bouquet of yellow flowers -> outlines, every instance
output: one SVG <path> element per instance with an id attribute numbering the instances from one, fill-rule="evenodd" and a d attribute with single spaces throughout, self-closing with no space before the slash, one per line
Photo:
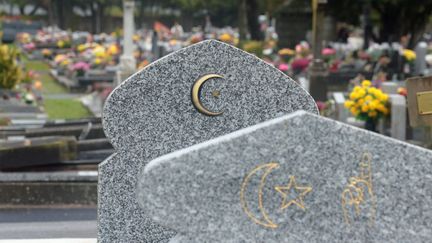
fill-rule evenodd
<path id="1" fill-rule="evenodd" d="M 415 61 L 416 57 L 416 53 L 412 50 L 408 49 L 404 49 L 402 55 L 403 53 L 403 56 L 408 63 L 413 63 Z"/>
<path id="2" fill-rule="evenodd" d="M 344 104 L 346 108 L 350 110 L 350 111 L 357 119 L 366 121 L 371 120 L 377 120 L 379 117 L 389 115 L 388 102 L 388 95 L 382 92 L 381 90 L 371 86 L 371 82 L 369 80 L 365 80 L 361 82 L 361 86 L 355 86 L 352 92 L 350 93 L 349 98 Z"/>

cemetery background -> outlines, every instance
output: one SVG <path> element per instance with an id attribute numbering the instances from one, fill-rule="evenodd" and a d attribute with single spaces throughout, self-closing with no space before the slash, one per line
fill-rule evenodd
<path id="1" fill-rule="evenodd" d="M 410 105 L 406 98 L 412 95 L 405 82 L 406 78 L 430 75 L 432 63 L 430 28 L 428 21 L 431 12 L 430 3 L 425 3 L 424 9 L 419 10 L 401 1 L 392 6 L 381 2 L 349 6 L 356 14 L 352 16 L 337 14 L 339 8 L 346 7 L 342 1 L 330 1 L 315 8 L 304 1 L 241 1 L 241 5 L 230 1 L 219 5 L 216 0 L 205 5 L 199 0 L 190 5 L 177 1 L 154 3 L 150 7 L 142 1 L 91 1 L 91 5 L 73 5 L 75 1 L 52 1 L 47 5 L 41 2 L 30 4 L 14 1 L 5 1 L 0 5 L 3 12 L 1 24 L 2 41 L 0 62 L 7 67 L 1 74 L 0 129 L 0 224 L 4 225 L 0 238 L 21 238 L 19 231 L 29 232 L 30 237 L 39 238 L 49 234 L 53 237 L 96 238 L 96 215 L 98 164 L 115 152 L 101 125 L 102 106 L 114 88 L 132 74 L 168 54 L 207 39 L 215 39 L 238 47 L 258 57 L 292 78 L 313 96 L 321 115 L 355 126 L 427 148 L 432 146 L 430 123 L 426 120 L 414 126 L 412 121 L 418 119 L 418 115 L 411 115 L 418 105 Z M 392 32 L 388 25 L 388 15 L 398 11 L 414 16 L 422 16 L 414 29 L 412 23 L 403 23 L 396 17 L 391 24 L 400 23 L 401 32 Z M 38 233 L 26 229 L 27 225 L 39 225 L 42 230 Z M 205 8 L 204 14 L 184 17 Z M 427 80 L 425 84 L 421 91 L 430 91 Z M 382 25 L 381 29 L 371 28 L 378 24 Z M 388 10 L 384 13 L 378 13 L 383 7 Z M 77 230 L 65 231 L 70 226 Z M 69 7 L 73 9 L 71 13 L 65 10 Z M 294 26 L 286 23 L 299 23 Z"/>

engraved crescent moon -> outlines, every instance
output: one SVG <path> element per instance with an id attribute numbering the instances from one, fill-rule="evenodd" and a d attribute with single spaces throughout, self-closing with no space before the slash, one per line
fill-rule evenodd
<path id="1" fill-rule="evenodd" d="M 217 116 L 222 114 L 224 112 L 216 112 L 210 111 L 206 108 L 203 105 L 200 99 L 200 92 L 203 84 L 208 80 L 212 78 L 224 78 L 220 75 L 214 74 L 207 74 L 198 79 L 194 84 L 192 88 L 192 100 L 193 104 L 198 111 L 206 115 L 211 116 Z"/>
<path id="2" fill-rule="evenodd" d="M 265 227 L 272 228 L 276 228 L 279 226 L 271 220 L 268 215 L 263 205 L 263 195 L 262 191 L 264 187 L 266 182 L 266 178 L 271 171 L 279 166 L 279 163 L 272 162 L 257 167 L 248 174 L 243 181 L 241 186 L 240 197 L 242 207 L 244 211 L 250 219 L 256 223 Z M 258 201 L 260 212 L 265 220 L 258 219 L 249 209 L 245 197 L 244 193 L 246 188 L 249 183 L 250 178 L 254 175 L 259 171 L 264 169 L 266 170 L 261 178 L 258 191 Z"/>

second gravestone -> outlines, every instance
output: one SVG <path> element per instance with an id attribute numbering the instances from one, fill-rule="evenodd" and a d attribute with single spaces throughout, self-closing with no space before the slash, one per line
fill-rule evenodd
<path id="1" fill-rule="evenodd" d="M 173 242 L 279 242 L 432 242 L 432 176 L 431 151 L 302 111 L 294 113 L 255 125 L 160 157 L 148 163 L 144 168 L 139 181 L 138 200 L 152 218 L 161 224 L 174 229 L 179 233 Z"/>
<path id="2" fill-rule="evenodd" d="M 295 82 L 275 68 L 259 59 L 236 48 L 220 42 L 211 40 L 202 42 L 176 52 L 157 61 L 131 77 L 114 90 L 106 102 L 103 113 L 103 124 L 105 132 L 115 148 L 117 152 L 101 164 L 99 168 L 98 235 L 99 242 L 166 242 L 177 234 L 173 230 L 160 226 L 152 221 L 146 214 L 146 210 L 139 207 L 136 198 L 137 174 L 148 161 L 165 154 L 225 134 L 298 110 L 304 110 L 317 114 L 316 105 L 311 96 Z"/>

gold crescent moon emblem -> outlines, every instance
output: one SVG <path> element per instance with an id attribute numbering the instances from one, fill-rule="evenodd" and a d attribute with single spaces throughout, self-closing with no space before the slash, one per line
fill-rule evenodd
<path id="1" fill-rule="evenodd" d="M 211 116 L 217 116 L 222 114 L 224 112 L 216 112 L 210 111 L 206 108 L 203 105 L 200 99 L 200 94 L 202 86 L 206 81 L 212 78 L 224 78 L 220 75 L 214 74 L 207 74 L 198 79 L 194 84 L 192 88 L 192 100 L 193 104 L 198 111 L 206 115 Z"/>
<path id="2" fill-rule="evenodd" d="M 271 171 L 279 166 L 279 163 L 272 162 L 257 167 L 250 172 L 245 178 L 241 186 L 240 197 L 242 207 L 244 211 L 250 219 L 256 223 L 265 227 L 272 228 L 276 228 L 279 226 L 271 220 L 268 215 L 263 205 L 263 194 L 262 190 L 263 190 L 265 184 L 266 178 Z M 247 203 L 245 199 L 245 191 L 251 177 L 255 174 L 262 169 L 266 169 L 261 179 L 258 190 L 258 204 L 259 208 L 264 220 L 258 219 L 249 209 Z"/>

